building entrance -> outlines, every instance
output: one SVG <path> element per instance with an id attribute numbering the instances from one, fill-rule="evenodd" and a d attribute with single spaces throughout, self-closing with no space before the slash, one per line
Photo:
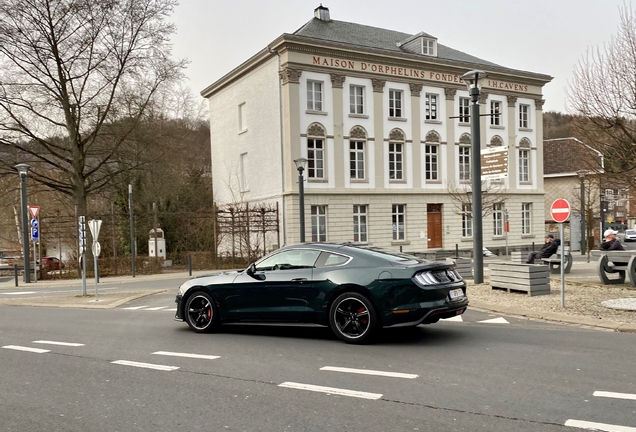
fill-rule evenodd
<path id="1" fill-rule="evenodd" d="M 427 204 L 427 225 L 428 247 L 429 249 L 434 248 L 442 248 L 442 204 Z"/>

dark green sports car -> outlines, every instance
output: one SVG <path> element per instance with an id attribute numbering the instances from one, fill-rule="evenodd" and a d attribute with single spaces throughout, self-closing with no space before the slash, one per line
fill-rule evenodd
<path id="1" fill-rule="evenodd" d="M 211 332 L 222 323 L 239 322 L 288 322 L 311 323 L 329 326 L 338 338 L 349 343 L 362 343 L 370 341 L 380 328 L 436 323 L 441 318 L 449 318 L 463 313 L 467 307 L 466 286 L 451 262 L 431 262 L 390 250 L 349 244 L 309 243 L 285 247 L 272 252 L 244 270 L 194 278 L 184 283 L 179 289 L 176 297 L 177 309 L 175 320 L 184 321 L 196 332 Z"/>

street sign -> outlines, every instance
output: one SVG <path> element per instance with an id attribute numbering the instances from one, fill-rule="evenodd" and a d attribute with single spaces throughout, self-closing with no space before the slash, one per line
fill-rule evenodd
<path id="1" fill-rule="evenodd" d="M 32 227 L 38 228 L 39 225 L 38 220 L 39 219 L 31 219 L 31 223 Z"/>
<path id="2" fill-rule="evenodd" d="M 91 232 L 92 236 L 94 242 L 97 242 L 102 222 L 102 220 L 89 220 L 88 223 L 89 228 Z"/>
<path id="3" fill-rule="evenodd" d="M 32 217 L 32 219 L 38 219 L 39 212 L 40 208 L 39 206 L 28 206 L 28 209 Z"/>
<path id="4" fill-rule="evenodd" d="M 506 146 L 498 146 L 496 147 L 492 147 L 481 150 L 481 179 L 484 180 L 500 179 L 508 177 L 508 158 L 509 160 L 508 149 Z"/>
<path id="5" fill-rule="evenodd" d="M 101 251 L 101 246 L 99 242 L 94 242 L 92 246 L 92 250 L 94 257 L 98 257 L 100 255 Z"/>
<path id="6" fill-rule="evenodd" d="M 564 199 L 557 199 L 552 203 L 550 211 L 552 217 L 554 221 L 558 223 L 562 223 L 568 220 L 570 216 L 571 209 L 568 201 Z"/>
<path id="7" fill-rule="evenodd" d="M 84 216 L 80 216 L 78 221 L 79 223 L 79 230 L 78 234 L 79 242 L 80 254 L 81 254 L 85 253 L 86 249 L 86 240 L 85 223 L 85 218 Z"/>
<path id="8" fill-rule="evenodd" d="M 39 231 L 38 227 L 34 226 L 31 229 L 31 240 L 33 241 L 37 241 L 39 238 Z"/>

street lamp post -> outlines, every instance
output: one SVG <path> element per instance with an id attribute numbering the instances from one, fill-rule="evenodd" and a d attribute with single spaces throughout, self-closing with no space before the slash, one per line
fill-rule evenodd
<path id="1" fill-rule="evenodd" d="M 15 166 L 19 173 L 21 181 L 21 208 L 22 214 L 23 242 L 24 272 L 24 283 L 30 283 L 30 267 L 29 244 L 29 239 L 28 228 L 29 230 L 27 211 L 27 203 L 26 180 L 28 171 L 30 167 L 28 164 L 23 163 Z"/>
<path id="2" fill-rule="evenodd" d="M 299 174 L 298 180 L 299 188 L 299 204 L 300 226 L 300 242 L 303 243 L 305 242 L 305 227 L 304 204 L 304 186 L 303 171 L 305 170 L 308 160 L 305 158 L 299 158 L 294 160 Z"/>
<path id="3" fill-rule="evenodd" d="M 470 117 L 471 129 L 471 156 L 472 202 L 473 236 L 473 249 L 474 267 L 473 271 L 474 283 L 478 284 L 483 283 L 483 246 L 482 213 L 481 178 L 481 156 L 480 123 L 480 115 L 479 96 L 482 83 L 487 74 L 479 70 L 473 70 L 463 75 L 462 79 L 466 84 L 472 100 Z"/>
<path id="4" fill-rule="evenodd" d="M 586 213 L 585 204 L 585 185 L 584 181 L 585 179 L 586 171 L 582 170 L 575 172 L 578 174 L 580 181 L 580 190 L 581 212 L 581 219 L 580 223 L 581 235 L 581 255 L 586 255 L 586 245 L 587 241 L 586 228 Z"/>

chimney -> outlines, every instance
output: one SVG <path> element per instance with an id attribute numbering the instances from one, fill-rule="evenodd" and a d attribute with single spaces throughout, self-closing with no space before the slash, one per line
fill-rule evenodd
<path id="1" fill-rule="evenodd" d="M 321 4 L 320 5 L 320 6 L 315 9 L 314 12 L 315 18 L 317 18 L 323 21 L 327 22 L 331 21 L 330 16 L 329 9 Z"/>

